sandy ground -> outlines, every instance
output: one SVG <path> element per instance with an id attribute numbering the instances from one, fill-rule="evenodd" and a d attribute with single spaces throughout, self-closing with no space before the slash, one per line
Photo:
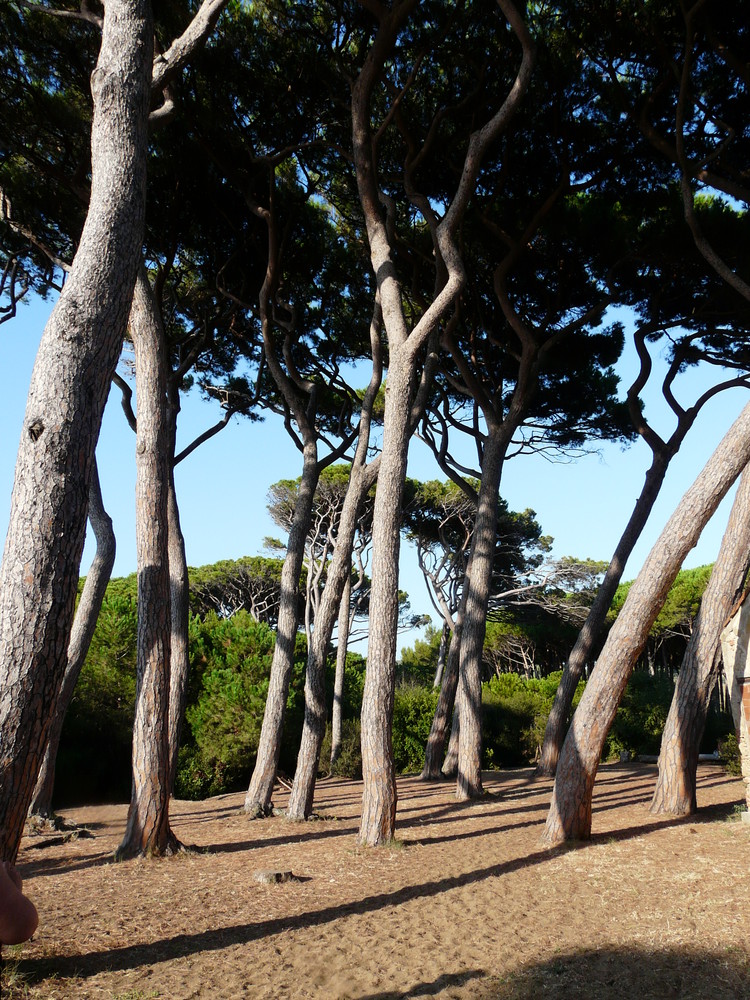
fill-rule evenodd
<path id="1" fill-rule="evenodd" d="M 593 841 L 550 852 L 539 847 L 552 782 L 533 780 L 531 770 L 486 773 L 486 798 L 468 805 L 455 803 L 452 784 L 426 785 L 415 778 L 399 779 L 398 844 L 389 849 L 363 850 L 355 844 L 362 785 L 337 779 L 321 782 L 315 805 L 323 818 L 295 825 L 280 817 L 248 822 L 241 813 L 242 794 L 173 804 L 173 827 L 180 840 L 205 850 L 164 859 L 111 863 L 124 827 L 126 806 L 87 807 L 64 812 L 68 820 L 84 824 L 95 836 L 51 844 L 34 837 L 25 838 L 18 864 L 42 919 L 35 939 L 20 949 L 6 949 L 3 997 L 144 999 L 149 998 L 347 998 L 359 1000 L 436 996 L 443 998 L 706 998 L 750 998 L 750 826 L 737 819 L 742 786 L 714 765 L 700 766 L 699 815 L 687 820 L 653 817 L 646 811 L 656 771 L 644 765 L 606 765 L 597 778 Z M 267 885 L 254 880 L 255 872 L 290 869 L 300 881 Z M 283 807 L 286 795 L 280 790 L 274 804 Z"/>

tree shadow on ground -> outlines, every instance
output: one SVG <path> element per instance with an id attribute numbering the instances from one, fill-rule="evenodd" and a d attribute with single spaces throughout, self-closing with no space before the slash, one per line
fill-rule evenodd
<path id="1" fill-rule="evenodd" d="M 501 979 L 496 979 L 465 994 L 479 1000 L 630 1000 L 634 997 L 644 1000 L 741 1000 L 750 996 L 750 953 L 744 941 L 738 944 L 730 942 L 722 953 L 692 947 L 649 950 L 637 948 L 607 948 L 597 951 L 584 951 L 562 954 Z M 420 994 L 399 992 L 386 995 L 393 998 L 406 998 Z"/>

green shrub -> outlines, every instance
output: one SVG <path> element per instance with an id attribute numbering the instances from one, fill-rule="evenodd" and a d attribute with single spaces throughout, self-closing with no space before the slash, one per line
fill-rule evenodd
<path id="1" fill-rule="evenodd" d="M 360 719 L 344 719 L 342 723 L 342 742 L 340 755 L 335 764 L 331 767 L 330 762 L 332 733 L 330 724 L 327 725 L 326 731 L 321 751 L 319 773 L 324 776 L 330 775 L 358 780 L 362 779 L 361 732 Z"/>
<path id="2" fill-rule="evenodd" d="M 739 776 L 742 774 L 740 753 L 738 741 L 734 732 L 733 732 L 720 739 L 718 745 L 719 755 L 719 759 L 729 775 Z"/>
<path id="3" fill-rule="evenodd" d="M 437 688 L 407 684 L 398 686 L 395 692 L 393 726 L 393 748 L 396 770 L 401 773 L 421 771 L 424 765 L 425 748 L 433 719 L 439 693 Z"/>
<path id="4" fill-rule="evenodd" d="M 247 612 L 241 611 L 228 619 L 219 619 L 213 612 L 191 622 L 191 696 L 186 715 L 186 731 L 178 763 L 176 794 L 188 798 L 197 798 L 237 789 L 248 783 L 255 761 L 265 705 L 275 634 L 268 625 L 256 622 Z M 303 682 L 306 656 L 304 637 L 299 637 L 286 712 L 280 767 L 284 770 L 293 770 L 301 732 L 304 707 Z"/>
<path id="5" fill-rule="evenodd" d="M 662 734 L 674 691 L 674 685 L 668 677 L 652 676 L 645 672 L 636 671 L 631 676 L 606 741 L 603 753 L 604 759 L 617 759 L 624 750 L 633 757 L 639 754 L 655 755 L 659 753 Z"/>

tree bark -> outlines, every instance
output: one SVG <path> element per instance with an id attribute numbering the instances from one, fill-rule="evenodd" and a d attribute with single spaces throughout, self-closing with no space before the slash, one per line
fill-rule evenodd
<path id="1" fill-rule="evenodd" d="M 169 461 L 167 491 L 168 557 L 170 584 L 170 680 L 168 729 L 169 759 L 168 790 L 171 796 L 174 792 L 181 733 L 186 705 L 189 668 L 189 581 L 185 542 L 181 528 L 175 482 L 174 465 L 177 414 L 179 410 L 179 397 L 169 408 Z"/>
<path id="2" fill-rule="evenodd" d="M 134 346 L 137 400 L 136 483 L 136 540 L 138 571 L 137 689 L 133 739 L 133 784 L 125 834 L 116 854 L 120 859 L 140 855 L 165 855 L 180 847 L 169 826 L 169 711 L 171 623 L 168 536 L 168 488 L 170 469 L 166 412 L 166 344 L 161 321 L 144 265 L 136 278 L 130 326 Z"/>
<path id="3" fill-rule="evenodd" d="M 394 837 L 397 796 L 391 732 L 394 700 L 398 601 L 398 577 L 402 495 L 405 478 L 409 438 L 409 420 L 411 400 L 411 370 L 400 355 L 399 350 L 392 347 L 385 399 L 384 435 L 373 516 L 373 565 L 370 604 L 370 630 L 367 667 L 363 697 L 361 733 L 363 773 L 363 803 L 358 842 L 372 847 L 389 842 Z"/>
<path id="4" fill-rule="evenodd" d="M 325 733 L 326 713 L 325 686 L 325 664 L 328 647 L 339 610 L 344 608 L 342 598 L 346 583 L 350 581 L 351 555 L 355 538 L 359 510 L 363 500 L 373 482 L 364 466 L 353 463 L 350 481 L 340 517 L 335 550 L 328 572 L 327 581 L 317 613 L 307 660 L 305 694 L 305 711 L 303 729 L 294 780 L 287 809 L 288 818 L 298 820 L 307 819 L 311 814 L 321 747 Z M 357 447 L 360 463 L 365 460 L 368 440 L 364 440 L 364 448 Z M 348 621 L 349 608 L 347 604 L 345 614 Z"/>
<path id="5" fill-rule="evenodd" d="M 663 483 L 669 461 L 666 455 L 656 454 L 646 476 L 643 490 L 638 498 L 628 523 L 621 537 L 587 617 L 568 658 L 557 690 L 546 726 L 541 755 L 536 772 L 539 777 L 554 777 L 570 712 L 577 686 L 595 643 L 602 629 L 628 559 L 644 528 Z"/>
<path id="6" fill-rule="evenodd" d="M 96 462 L 94 462 L 89 492 L 88 517 L 96 539 L 96 552 L 87 576 L 73 623 L 65 673 L 49 731 L 43 760 L 29 810 L 29 815 L 47 819 L 53 816 L 52 804 L 55 776 L 55 767 L 64 721 L 73 696 L 80 672 L 86 658 L 115 560 L 116 542 L 111 519 L 104 509 Z"/>
<path id="7" fill-rule="evenodd" d="M 447 622 L 444 621 L 442 627 L 435 674 L 433 682 L 433 687 L 438 688 L 442 687 L 442 681 L 446 664 L 448 643 L 451 633 L 451 629 Z"/>
<path id="8" fill-rule="evenodd" d="M 461 691 L 456 677 L 457 689 L 454 701 L 452 718 L 450 739 L 441 770 L 443 776 L 450 779 L 456 778 L 458 771 L 458 754 L 460 735 L 461 713 L 461 705 L 460 703 Z"/>
<path id="9" fill-rule="evenodd" d="M 303 468 L 281 578 L 278 624 L 268 690 L 256 762 L 244 804 L 244 812 L 255 818 L 269 814 L 281 747 L 285 711 L 293 665 L 298 621 L 299 584 L 307 534 L 311 523 L 314 497 L 320 471 L 317 459 L 317 444 L 313 437 L 305 442 Z"/>
<path id="10" fill-rule="evenodd" d="M 659 760 L 659 774 L 650 809 L 655 814 L 688 815 L 697 811 L 696 776 L 700 742 L 704 731 L 710 696 L 716 679 L 721 634 L 741 594 L 750 561 L 750 468 L 746 468 L 742 474 L 720 550 L 701 601 L 700 608 L 681 666 L 663 735 Z"/>
<path id="11" fill-rule="evenodd" d="M 3 678 L 0 709 L 0 859 L 14 861 L 38 772 L 52 714 L 66 666 L 80 560 L 85 536 L 86 511 L 96 443 L 110 382 L 118 359 L 129 311 L 143 232 L 145 200 L 145 169 L 153 29 L 147 0 L 107 0 L 100 53 L 91 81 L 94 103 L 91 143 L 92 182 L 89 209 L 72 269 L 43 334 L 32 375 L 16 468 L 8 533 L 0 575 L 0 665 Z"/>
<path id="12" fill-rule="evenodd" d="M 594 781 L 604 743 L 632 669 L 686 555 L 697 542 L 703 528 L 750 458 L 750 407 L 749 403 L 728 432 L 669 520 L 628 594 L 626 601 L 609 635 L 574 717 L 562 749 L 543 840 L 548 846 L 570 839 L 589 839 L 591 828 L 591 803 Z"/>
<path id="13" fill-rule="evenodd" d="M 346 661 L 349 633 L 349 622 L 351 595 L 351 569 L 345 581 L 338 613 L 338 643 L 332 709 L 331 767 L 335 764 L 340 756 L 342 747 L 343 719 L 343 696 Z"/>
<path id="14" fill-rule="evenodd" d="M 441 770 L 448 724 L 454 709 L 458 684 L 461 641 L 465 601 L 463 595 L 456 617 L 453 632 L 449 646 L 438 699 L 425 751 L 425 764 L 420 777 L 426 781 L 435 781 L 444 776 Z M 458 760 L 456 747 L 455 769 L 451 777 L 457 773 Z"/>
<path id="15" fill-rule="evenodd" d="M 478 497 L 475 525 L 472 538 L 471 555 L 465 586 L 467 593 L 460 647 L 459 684 L 461 688 L 461 720 L 459 740 L 456 797 L 460 801 L 480 797 L 483 793 L 481 774 L 482 738 L 482 656 L 497 537 L 498 492 L 508 437 L 507 429 L 489 425 L 482 462 L 482 475 Z"/>

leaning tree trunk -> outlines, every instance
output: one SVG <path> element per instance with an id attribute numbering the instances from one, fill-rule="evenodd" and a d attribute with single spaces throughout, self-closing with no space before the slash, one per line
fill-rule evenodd
<path id="1" fill-rule="evenodd" d="M 485 442 L 475 524 L 472 536 L 471 557 L 465 583 L 466 599 L 460 649 L 459 684 L 461 688 L 461 717 L 459 741 L 456 798 L 462 800 L 479 797 L 483 794 L 481 774 L 482 738 L 482 657 L 497 538 L 498 494 L 503 462 L 507 444 L 507 434 L 490 425 Z"/>
<path id="2" fill-rule="evenodd" d="M 454 701 L 450 736 L 447 749 L 441 770 L 442 775 L 449 779 L 456 778 L 458 771 L 458 751 L 460 738 L 461 706 L 460 701 L 461 691 L 456 677 L 457 688 Z"/>
<path id="3" fill-rule="evenodd" d="M 303 469 L 296 501 L 293 520 L 287 544 L 287 551 L 281 574 L 279 616 L 268 690 L 256 762 L 244 803 L 244 812 L 254 818 L 269 815 L 280 753 L 286 704 L 293 665 L 298 624 L 299 584 L 307 534 L 311 524 L 314 496 L 319 476 L 316 441 L 311 439 L 305 443 Z"/>
<path id="4" fill-rule="evenodd" d="M 343 737 L 343 698 L 346 662 L 349 636 L 349 623 L 351 596 L 351 568 L 345 581 L 340 603 L 338 617 L 338 644 L 333 696 L 331 729 L 332 733 L 330 762 L 332 767 L 336 763 L 341 753 Z"/>
<path id="5" fill-rule="evenodd" d="M 697 811 L 696 778 L 699 748 L 705 726 L 710 696 L 715 682 L 719 656 L 721 634 L 741 594 L 750 561 L 750 468 L 746 468 L 742 474 L 720 550 L 702 599 L 689 643 L 683 659 L 663 735 L 659 760 L 659 775 L 649 811 L 657 814 L 688 815 Z"/>
<path id="6" fill-rule="evenodd" d="M 601 632 L 628 559 L 644 528 L 663 483 L 669 461 L 665 455 L 656 454 L 646 476 L 643 490 L 638 498 L 628 523 L 621 537 L 597 594 L 565 665 L 546 726 L 541 754 L 536 773 L 539 777 L 554 777 L 575 692 L 597 638 Z"/>
<path id="7" fill-rule="evenodd" d="M 454 710 L 458 685 L 460 655 L 466 588 L 464 587 L 460 606 L 456 615 L 453 632 L 448 649 L 439 695 L 425 750 L 425 763 L 420 778 L 426 781 L 435 781 L 444 776 L 453 777 L 457 774 L 458 760 L 458 739 L 459 727 L 456 728 L 455 765 L 452 775 L 444 775 L 442 771 L 445 742 L 449 721 Z"/>
<path id="8" fill-rule="evenodd" d="M 177 414 L 180 402 L 170 407 L 169 422 L 169 434 L 170 438 L 167 506 L 168 534 L 168 555 L 170 586 L 170 681 L 168 731 L 169 757 L 168 790 L 173 795 L 177 768 L 181 732 L 186 706 L 189 669 L 189 577 L 184 537 L 181 529 L 174 474 L 174 462 Z"/>
<path id="9" fill-rule="evenodd" d="M 441 688 L 446 663 L 448 642 L 451 634 L 451 628 L 445 620 L 442 626 L 435 674 L 432 687 Z"/>
<path id="10" fill-rule="evenodd" d="M 29 810 L 29 815 L 47 819 L 53 816 L 52 803 L 57 755 L 65 718 L 72 699 L 77 681 L 89 648 L 115 559 L 116 543 L 111 519 L 104 509 L 99 479 L 95 460 L 89 491 L 88 518 L 96 540 L 96 552 L 87 576 L 75 616 L 68 651 L 68 660 L 60 692 L 48 734 L 46 749 Z"/>
<path id="11" fill-rule="evenodd" d="M 318 610 L 307 661 L 305 695 L 305 711 L 303 729 L 294 780 L 288 804 L 287 817 L 299 820 L 308 818 L 312 811 L 313 799 L 321 748 L 325 732 L 326 714 L 325 683 L 325 664 L 328 647 L 339 610 L 344 608 L 342 598 L 346 583 L 350 581 L 351 555 L 356 533 L 360 506 L 373 481 L 366 468 L 353 464 L 349 485 L 340 516 L 335 550 Z M 360 462 L 366 457 L 367 441 L 364 441 Z M 349 608 L 347 604 L 345 614 L 348 621 Z"/>
<path id="12" fill-rule="evenodd" d="M 135 351 L 135 370 L 138 403 L 136 457 L 136 539 L 138 575 L 137 684 L 133 742 L 133 784 L 125 834 L 116 855 L 121 859 L 138 855 L 165 855 L 180 847 L 169 826 L 169 745 L 168 740 L 171 624 L 168 537 L 168 497 L 170 468 L 166 411 L 166 345 L 162 325 L 146 271 L 142 265 L 136 281 L 130 327 Z"/>
<path id="13" fill-rule="evenodd" d="M 125 332 L 142 240 L 145 202 L 145 171 L 153 28 L 148 0 L 107 0 L 100 53 L 91 81 L 94 104 L 91 137 L 91 191 L 89 208 L 72 269 L 44 331 L 33 370 L 16 467 L 8 532 L 0 575 L 0 779 L 0 859 L 14 861 L 42 757 L 50 720 L 65 671 L 85 529 L 88 493 L 102 414 Z"/>
<path id="14" fill-rule="evenodd" d="M 543 839 L 548 846 L 570 839 L 588 839 L 591 829 L 591 805 L 594 781 L 605 740 L 631 672 L 686 555 L 697 542 L 704 527 L 750 458 L 750 407 L 749 403 L 728 432 L 669 520 L 633 585 L 610 633 L 575 714 L 562 749 Z"/>

